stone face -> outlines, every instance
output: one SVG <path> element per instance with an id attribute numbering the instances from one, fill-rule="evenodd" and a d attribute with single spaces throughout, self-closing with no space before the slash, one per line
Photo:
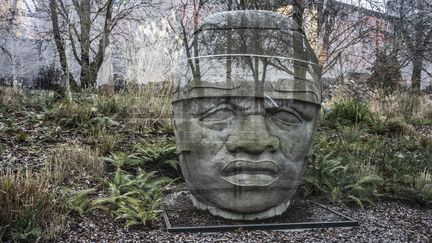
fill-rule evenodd
<path id="1" fill-rule="evenodd" d="M 289 201 L 296 190 L 304 171 L 310 152 L 321 102 L 321 83 L 319 66 L 302 30 L 290 19 L 276 13 L 265 11 L 239 11 L 218 13 L 207 18 L 195 33 L 190 48 L 190 53 L 179 66 L 174 87 L 174 127 L 181 168 L 195 205 L 199 208 L 208 210 L 212 213 L 226 218 L 252 220 L 258 218 L 267 218 L 283 213 L 289 205 Z"/>

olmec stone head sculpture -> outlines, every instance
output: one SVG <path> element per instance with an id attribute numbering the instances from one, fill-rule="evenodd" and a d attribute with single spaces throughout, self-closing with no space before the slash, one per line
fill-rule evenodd
<path id="1" fill-rule="evenodd" d="M 207 17 L 196 32 L 188 55 L 179 66 L 174 91 L 174 127 L 181 168 L 196 207 L 209 210 L 213 214 L 232 219 L 250 220 L 270 217 L 281 214 L 285 211 L 300 182 L 310 153 L 321 101 L 320 70 L 315 56 L 301 28 L 290 19 L 282 15 L 267 11 L 239 11 L 235 12 L 223 12 Z"/>

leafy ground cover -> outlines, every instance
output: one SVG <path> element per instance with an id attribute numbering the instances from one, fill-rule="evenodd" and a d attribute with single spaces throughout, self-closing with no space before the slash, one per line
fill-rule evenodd
<path id="1" fill-rule="evenodd" d="M 87 91 L 75 94 L 72 101 L 65 101 L 48 92 L 31 93 L 15 89 L 1 87 L 0 92 L 0 203 L 2 209 L 0 213 L 0 240 L 54 239 L 60 235 L 68 221 L 80 221 L 89 214 L 101 215 L 129 229 L 140 226 L 148 229 L 160 226 L 160 208 L 165 191 L 184 187 L 178 165 L 171 122 L 170 86 L 164 85 L 153 85 L 132 91 L 108 95 Z M 424 110 L 419 113 L 414 101 L 410 105 L 386 106 L 387 112 L 373 110 L 382 103 L 364 103 L 348 99 L 339 99 L 324 108 L 312 156 L 299 191 L 299 196 L 306 198 L 324 198 L 336 202 L 342 202 L 360 207 L 372 206 L 381 199 L 406 200 L 430 206 L 432 199 L 432 109 L 416 104 Z M 391 107 L 409 109 L 393 111 Z M 423 95 L 412 99 L 424 99 Z"/>
<path id="2" fill-rule="evenodd" d="M 432 163 L 432 131 L 430 127 L 425 130 L 418 130 L 414 126 L 400 118 L 388 118 L 384 119 L 369 111 L 367 104 L 348 99 L 344 99 L 334 103 L 333 107 L 324 115 L 321 126 L 315 141 L 313 158 L 309 165 L 302 183 L 302 190 L 305 195 L 325 195 L 332 200 L 340 200 L 354 203 L 361 207 L 367 204 L 372 204 L 380 197 L 395 197 L 407 200 L 411 200 L 424 204 L 430 204 L 432 200 L 432 183 L 431 179 Z"/>

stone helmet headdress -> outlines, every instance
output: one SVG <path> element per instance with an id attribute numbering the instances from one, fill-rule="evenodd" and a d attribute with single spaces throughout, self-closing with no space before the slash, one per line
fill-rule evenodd
<path id="1" fill-rule="evenodd" d="M 303 101 L 321 105 L 322 92 L 320 68 L 315 55 L 307 40 L 303 30 L 291 19 L 283 15 L 268 11 L 250 10 L 246 11 L 226 12 L 217 13 L 206 19 L 195 32 L 187 53 L 178 67 L 174 89 L 174 102 L 192 98 L 207 97 L 258 97 L 276 99 L 289 99 Z"/>

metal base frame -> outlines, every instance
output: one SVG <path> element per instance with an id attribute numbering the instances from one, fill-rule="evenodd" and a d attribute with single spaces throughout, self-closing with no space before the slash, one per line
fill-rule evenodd
<path id="1" fill-rule="evenodd" d="M 343 221 L 327 222 L 312 222 L 290 223 L 264 224 L 223 225 L 199 226 L 184 226 L 180 227 L 172 226 L 169 219 L 169 215 L 167 214 L 166 210 L 163 210 L 163 214 L 164 220 L 166 224 L 168 232 L 176 233 L 197 232 L 217 232 L 243 230 L 301 230 L 306 229 L 327 228 L 348 227 L 352 227 L 359 226 L 359 222 L 351 218 L 338 212 L 328 208 L 325 206 L 315 202 L 312 202 L 316 205 L 339 216 L 343 218 Z"/>

